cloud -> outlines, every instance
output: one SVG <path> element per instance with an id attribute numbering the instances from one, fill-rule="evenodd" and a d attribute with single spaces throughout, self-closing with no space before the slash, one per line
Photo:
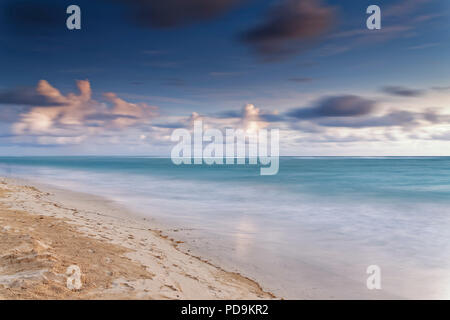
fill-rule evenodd
<path id="1" fill-rule="evenodd" d="M 152 124 L 153 127 L 161 128 L 166 129 L 170 129 L 185 128 L 186 125 L 187 124 L 181 121 L 180 122 L 162 123 Z"/>
<path id="2" fill-rule="evenodd" d="M 341 31 L 331 34 L 328 38 L 331 40 L 346 41 L 344 45 L 340 44 L 337 46 L 325 47 L 324 50 L 330 50 L 333 52 L 326 52 L 322 55 L 326 56 L 329 55 L 337 54 L 351 50 L 361 46 L 365 46 L 383 43 L 400 37 L 405 37 L 409 34 L 414 31 L 414 26 L 406 24 L 385 26 L 375 32 L 366 28 L 360 28 L 349 30 Z"/>
<path id="3" fill-rule="evenodd" d="M 292 78 L 287 79 L 292 82 L 301 83 L 305 83 L 312 82 L 313 80 L 313 78 L 305 77 L 296 77 Z"/>
<path id="4" fill-rule="evenodd" d="M 394 17 L 392 18 L 398 19 L 398 17 L 406 16 L 417 10 L 419 7 L 430 2 L 431 0 L 400 0 L 395 3 L 389 6 L 384 10 L 383 11 L 383 16 L 390 17 Z"/>
<path id="5" fill-rule="evenodd" d="M 124 4 L 128 6 L 131 10 L 132 21 L 143 27 L 165 28 L 176 27 L 214 18 L 226 12 L 231 9 L 236 5 L 244 1 L 240 0 L 153 0 L 119 0 Z"/>
<path id="6" fill-rule="evenodd" d="M 450 122 L 450 115 L 440 114 L 431 108 L 422 112 L 413 112 L 404 110 L 400 110 L 388 112 L 382 115 L 375 115 L 371 114 L 348 116 L 329 116 L 310 119 L 304 119 L 311 121 L 316 125 L 324 127 L 333 127 L 359 129 L 360 128 L 389 127 L 401 127 L 406 130 L 423 125 L 442 124 L 446 124 Z"/>
<path id="7" fill-rule="evenodd" d="M 355 25 L 350 29 L 342 30 L 338 30 L 327 37 L 330 41 L 336 40 L 341 41 L 339 45 L 331 54 L 335 54 L 359 48 L 376 45 L 396 39 L 403 38 L 414 38 L 419 33 L 421 28 L 423 28 L 422 24 L 436 14 L 426 14 L 418 17 L 417 12 L 420 8 L 422 11 L 427 10 L 423 6 L 432 0 L 400 0 L 390 4 L 386 4 L 382 6 L 382 28 L 376 32 L 361 27 L 361 22 L 359 19 L 348 25 Z M 420 43 L 410 47 L 409 49 L 418 49 L 424 44 Z M 342 41 L 345 41 L 345 45 L 342 45 Z M 328 52 L 326 55 L 330 55 Z"/>
<path id="8" fill-rule="evenodd" d="M 432 47 L 435 47 L 441 45 L 441 43 L 436 42 L 434 43 L 427 43 L 411 46 L 406 49 L 411 50 L 417 50 L 424 49 Z"/>
<path id="9" fill-rule="evenodd" d="M 411 139 L 411 132 L 422 132 L 426 135 L 440 128 L 445 128 L 450 122 L 450 115 L 443 113 L 446 109 L 441 107 L 431 108 L 425 108 L 420 111 L 401 110 L 397 105 L 386 105 L 386 101 L 379 101 L 356 95 L 337 95 L 321 97 L 311 104 L 302 108 L 291 109 L 281 113 L 276 111 L 262 110 L 251 104 L 247 104 L 239 110 L 230 110 L 208 115 L 200 115 L 195 113 L 190 117 L 178 118 L 174 121 L 169 121 L 165 124 L 155 125 L 162 129 L 181 128 L 192 129 L 193 121 L 201 119 L 206 128 L 215 128 L 223 130 L 227 128 L 243 129 L 252 132 L 267 127 L 280 129 L 286 140 L 283 142 L 285 146 L 292 142 L 294 147 L 303 142 L 316 143 L 340 143 L 344 144 L 360 142 L 368 142 L 405 141 Z"/>
<path id="10" fill-rule="evenodd" d="M 123 130 L 134 126 L 148 123 L 153 118 L 157 116 L 157 108 L 144 103 L 130 103 L 120 98 L 114 93 L 104 93 L 104 103 L 92 99 L 92 90 L 88 80 L 77 81 L 78 94 L 71 93 L 64 95 L 45 80 L 41 80 L 36 90 L 47 99 L 54 101 L 59 101 L 62 105 L 42 107 L 38 104 L 20 115 L 19 119 L 12 126 L 13 133 L 17 135 L 38 136 L 37 143 L 43 143 L 43 141 L 56 141 L 53 143 L 78 143 L 88 137 L 109 131 Z"/>
<path id="11" fill-rule="evenodd" d="M 157 108 L 149 105 L 145 103 L 138 103 L 138 104 L 126 102 L 126 101 L 120 98 L 114 93 L 105 93 L 104 97 L 113 104 L 113 108 L 110 110 L 110 114 L 116 117 L 110 124 L 114 127 L 123 128 L 128 127 L 141 122 L 146 122 L 150 119 L 156 116 L 156 112 Z"/>
<path id="12" fill-rule="evenodd" d="M 335 14 L 333 8 L 321 5 L 320 0 L 285 0 L 273 8 L 269 13 L 265 20 L 258 26 L 242 34 L 241 39 L 244 42 L 252 46 L 259 54 L 268 59 L 278 58 L 296 52 L 300 49 L 304 49 L 305 45 L 316 39 L 327 31 L 333 23 Z"/>
<path id="13" fill-rule="evenodd" d="M 254 132 L 259 129 L 264 128 L 268 125 L 261 117 L 261 110 L 253 105 L 254 104 L 247 104 L 243 107 L 241 117 L 241 127 L 245 130 L 249 131 L 250 132 Z"/>
<path id="14" fill-rule="evenodd" d="M 226 110 L 228 111 L 224 111 L 217 114 L 215 116 L 219 118 L 239 118 L 241 116 L 241 112 L 237 110 Z"/>
<path id="15" fill-rule="evenodd" d="M 285 116 L 277 113 L 263 113 L 261 114 L 260 115 L 260 119 L 266 122 L 272 123 L 275 122 L 280 122 L 285 121 L 287 120 Z"/>
<path id="16" fill-rule="evenodd" d="M 447 131 L 443 133 L 435 134 L 431 135 L 429 139 L 432 140 L 439 140 L 450 141 L 450 131 Z"/>
<path id="17" fill-rule="evenodd" d="M 59 96 L 53 94 L 49 94 L 48 90 L 48 83 L 44 80 L 40 80 L 36 88 L 29 88 L 25 87 L 10 89 L 11 90 L 0 91 L 0 104 L 16 105 L 39 106 L 60 106 L 65 103 L 65 99 Z"/>
<path id="18" fill-rule="evenodd" d="M 220 120 L 222 124 L 230 124 L 242 128 L 260 128 L 269 126 L 294 130 L 298 132 L 321 133 L 326 132 L 327 128 L 345 128 L 350 130 L 368 128 L 386 128 L 397 127 L 405 131 L 418 127 L 434 125 L 444 125 L 450 123 L 450 115 L 440 113 L 441 109 L 437 108 L 427 108 L 420 112 L 414 112 L 407 110 L 398 110 L 394 108 L 385 106 L 381 107 L 378 101 L 355 95 L 339 95 L 319 98 L 312 106 L 292 109 L 282 113 L 276 111 L 271 112 L 257 108 L 251 104 L 247 104 L 241 111 L 233 110 L 222 112 L 211 117 L 205 117 L 211 124 Z"/>
<path id="19" fill-rule="evenodd" d="M 353 117 L 367 115 L 375 111 L 376 107 L 375 101 L 366 99 L 355 95 L 344 95 L 340 96 L 334 96 L 321 99 L 318 104 L 312 107 L 294 109 L 288 112 L 287 116 L 299 119 L 305 119 L 325 117 Z"/>
<path id="20" fill-rule="evenodd" d="M 178 78 L 166 78 L 162 84 L 169 86 L 180 87 L 186 86 L 187 84 L 187 83 L 184 79 Z"/>
<path id="21" fill-rule="evenodd" d="M 328 119 L 322 119 L 318 121 L 319 125 L 331 127 L 361 128 L 374 127 L 385 127 L 396 126 L 411 127 L 419 125 L 419 120 L 425 119 L 425 115 L 420 113 L 416 113 L 407 111 L 396 111 L 380 116 L 372 116 L 355 119 L 356 118 L 338 119 L 334 118 Z"/>
<path id="22" fill-rule="evenodd" d="M 276 117 L 271 121 L 270 118 L 265 120 L 270 122 L 285 121 L 291 122 L 290 128 L 295 129 L 310 124 L 321 127 L 334 127 L 354 129 L 382 127 L 402 127 L 403 130 L 408 130 L 415 127 L 444 124 L 450 123 L 450 115 L 440 113 L 438 108 L 427 108 L 420 112 L 414 112 L 407 110 L 396 110 L 392 108 L 383 108 L 384 112 L 380 113 L 379 102 L 354 95 L 342 95 L 340 96 L 326 97 L 319 100 L 314 106 L 294 109 L 288 111 L 282 115 Z"/>
<path id="23" fill-rule="evenodd" d="M 163 129 L 185 128 L 189 130 L 193 128 L 195 121 L 201 120 L 205 128 L 213 128 L 221 130 L 224 130 L 228 128 L 242 129 L 250 133 L 255 132 L 259 129 L 267 127 L 270 121 L 266 121 L 266 117 L 269 115 L 263 112 L 253 104 L 246 104 L 239 110 L 230 110 L 218 113 L 207 115 L 202 115 L 194 111 L 189 117 L 177 117 L 175 121 L 173 118 L 165 122 L 161 122 L 157 124 L 153 124 L 153 126 Z"/>
<path id="24" fill-rule="evenodd" d="M 405 88 L 407 87 L 397 86 L 386 86 L 382 88 L 382 91 L 391 95 L 397 96 L 408 97 L 416 97 L 421 96 L 425 93 L 424 90 Z"/>
<path id="25" fill-rule="evenodd" d="M 435 86 L 431 88 L 434 90 L 437 91 L 446 91 L 450 90 L 450 86 Z"/>

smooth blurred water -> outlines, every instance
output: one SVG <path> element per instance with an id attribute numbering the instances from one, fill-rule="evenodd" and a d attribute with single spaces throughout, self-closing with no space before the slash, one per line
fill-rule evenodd
<path id="1" fill-rule="evenodd" d="M 274 176 L 259 176 L 259 167 L 246 165 L 221 166 L 191 165 L 175 166 L 170 159 L 138 157 L 1 157 L 0 162 L 0 174 L 30 179 L 58 186 L 108 197 L 150 216 L 155 217 L 171 224 L 193 230 L 182 235 L 194 246 L 222 263 L 261 277 L 271 287 L 291 298 L 303 296 L 307 290 L 311 297 L 331 297 L 364 296 L 368 291 L 365 284 L 367 265 L 378 264 L 383 271 L 383 291 L 395 296 L 418 298 L 450 298 L 450 157 L 397 158 L 281 157 L 279 174 Z"/>

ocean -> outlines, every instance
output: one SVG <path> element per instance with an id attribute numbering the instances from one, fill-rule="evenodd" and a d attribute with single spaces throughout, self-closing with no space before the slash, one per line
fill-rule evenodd
<path id="1" fill-rule="evenodd" d="M 220 265 L 254 278 L 279 295 L 288 298 L 417 298 L 450 299 L 450 157 L 281 157 L 279 173 L 273 176 L 261 176 L 257 165 L 174 165 L 168 158 L 132 157 L 0 157 L 0 175 L 20 178 L 105 197 L 180 230 L 176 235 L 186 242 L 194 251 Z M 367 267 L 377 265 L 381 271 L 381 289 L 369 290 L 366 285 Z"/>

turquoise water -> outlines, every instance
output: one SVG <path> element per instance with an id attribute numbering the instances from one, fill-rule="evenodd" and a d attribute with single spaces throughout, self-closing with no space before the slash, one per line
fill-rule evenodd
<path id="1" fill-rule="evenodd" d="M 198 250 L 231 267 L 238 266 L 247 272 L 263 278 L 263 282 L 290 297 L 300 297 L 308 287 L 315 293 L 310 297 L 343 297 L 367 294 L 365 268 L 372 264 L 379 265 L 383 272 L 383 292 L 394 296 L 407 297 L 450 298 L 450 157 L 372 158 L 318 157 L 281 157 L 278 176 L 259 176 L 259 167 L 246 165 L 220 166 L 194 165 L 175 166 L 170 159 L 138 157 L 0 157 L 0 174 L 31 179 L 59 186 L 109 197 L 143 213 L 171 224 L 194 230 L 183 235 Z"/>

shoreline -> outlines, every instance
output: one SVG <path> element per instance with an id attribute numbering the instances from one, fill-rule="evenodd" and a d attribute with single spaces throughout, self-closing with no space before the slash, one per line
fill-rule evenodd
<path id="1" fill-rule="evenodd" d="M 229 272 L 199 256 L 192 254 L 183 244 L 183 249 L 179 248 L 183 242 L 164 234 L 160 224 L 122 207 L 118 204 L 100 197 L 49 186 L 23 179 L 7 178 L 0 177 L 0 216 L 1 222 L 0 236 L 5 237 L 0 258 L 0 299 L 194 299 L 273 299 L 277 297 L 255 281 L 237 272 Z M 67 276 L 64 271 L 71 265 L 80 265 L 82 286 L 80 290 L 69 290 L 66 284 Z"/>

